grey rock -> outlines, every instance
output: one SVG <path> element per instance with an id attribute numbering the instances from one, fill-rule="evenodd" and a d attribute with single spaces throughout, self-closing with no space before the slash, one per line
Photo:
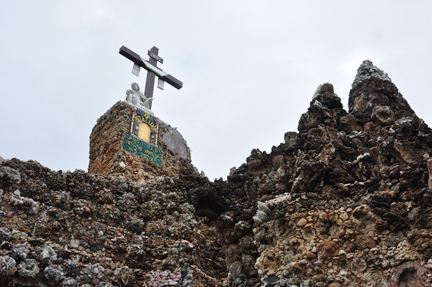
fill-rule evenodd
<path id="1" fill-rule="evenodd" d="M 100 266 L 96 264 L 92 264 L 90 263 L 85 266 L 85 268 L 81 270 L 82 275 L 82 279 L 85 281 L 90 281 L 94 279 L 101 279 L 104 275 L 102 271 Z"/>
<path id="2" fill-rule="evenodd" d="M 229 272 L 228 276 L 234 280 L 235 280 L 241 276 L 243 267 L 242 263 L 239 261 L 235 261 L 237 262 L 233 262 L 229 268 Z"/>
<path id="3" fill-rule="evenodd" d="M 76 259 L 68 259 L 63 265 L 63 269 L 66 275 L 72 277 L 76 277 L 79 273 L 79 269 L 78 265 L 79 261 L 79 257 L 78 255 Z"/>
<path id="4" fill-rule="evenodd" d="M 274 286 L 280 282 L 280 278 L 278 276 L 272 275 L 268 276 L 266 275 L 262 278 L 262 282 L 265 284 L 263 286 L 267 287 L 271 287 Z"/>
<path id="5" fill-rule="evenodd" d="M 0 228 L 0 241 L 9 241 L 11 239 L 12 235 L 12 233 L 8 230 L 10 229 L 4 228 Z"/>
<path id="6" fill-rule="evenodd" d="M 284 136 L 284 140 L 286 145 L 289 146 L 294 146 L 297 140 L 298 136 L 297 132 L 286 132 Z"/>
<path id="7" fill-rule="evenodd" d="M 268 217 L 267 214 L 262 211 L 258 210 L 256 214 L 257 215 L 253 217 L 253 219 L 257 226 L 259 226 L 263 223 L 268 221 Z"/>
<path id="8" fill-rule="evenodd" d="M 36 278 L 39 272 L 39 265 L 37 261 L 33 259 L 26 259 L 18 265 L 18 273 L 20 277 L 29 278 Z"/>
<path id="9" fill-rule="evenodd" d="M 45 244 L 35 248 L 35 250 L 32 254 L 34 258 L 35 258 L 42 263 L 49 265 L 56 261 L 57 261 L 57 253 L 50 247 Z"/>
<path id="10" fill-rule="evenodd" d="M 401 118 L 396 121 L 395 120 L 395 125 L 401 125 L 408 122 L 412 122 L 412 117 L 404 117 L 402 118 Z"/>
<path id="11" fill-rule="evenodd" d="M 268 215 L 272 214 L 271 213 L 271 210 L 269 209 L 265 203 L 259 201 L 258 204 L 258 209 L 256 214 L 253 218 L 254 221 L 257 226 L 259 226 L 263 223 L 268 221 L 269 220 Z"/>
<path id="12" fill-rule="evenodd" d="M 0 274 L 6 274 L 6 273 L 10 267 L 14 267 L 16 266 L 16 262 L 12 257 L 6 256 L 0 256 L 1 266 L 0 270 Z"/>
<path id="13" fill-rule="evenodd" d="M 2 178 L 2 177 L 8 180 L 13 184 L 19 184 L 21 181 L 21 177 L 20 172 L 10 167 L 4 166 L 2 167 L 0 167 L 0 178 Z"/>
<path id="14" fill-rule="evenodd" d="M 259 201 L 258 204 L 258 210 L 263 212 L 267 215 L 270 215 L 271 214 L 271 210 L 269 209 L 265 203 Z"/>
<path id="15" fill-rule="evenodd" d="M 68 278 L 66 279 L 62 282 L 61 287 L 73 287 L 77 286 L 77 280 L 76 280 L 73 278 Z"/>
<path id="16" fill-rule="evenodd" d="M 368 60 L 365 60 L 358 68 L 356 77 L 353 83 L 352 84 L 352 88 L 354 88 L 359 83 L 372 77 L 378 78 L 384 81 L 390 81 L 391 83 L 391 80 L 386 73 L 377 67 L 373 65 L 372 61 Z"/>
<path id="17" fill-rule="evenodd" d="M 61 270 L 55 268 L 50 265 L 45 268 L 43 272 L 43 276 L 50 282 L 57 282 L 61 280 L 64 274 Z"/>
<path id="18" fill-rule="evenodd" d="M 182 266 L 181 274 L 182 276 L 178 284 L 178 287 L 194 287 L 194 283 L 192 270 L 189 264 L 184 264 L 183 268 Z"/>
<path id="19" fill-rule="evenodd" d="M 12 248 L 12 252 L 11 256 L 17 261 L 19 262 L 20 261 L 26 259 L 29 253 L 29 250 L 24 246 L 16 246 Z"/>

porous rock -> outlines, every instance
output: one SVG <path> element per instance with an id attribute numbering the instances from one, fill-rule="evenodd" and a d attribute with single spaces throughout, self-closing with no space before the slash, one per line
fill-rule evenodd
<path id="1" fill-rule="evenodd" d="M 2 224 L 0 228 L 0 286 L 13 282 L 17 286 L 39 285 L 64 286 L 352 286 L 429 286 L 432 272 L 432 174 L 432 130 L 414 112 L 387 75 L 368 60 L 359 67 L 349 95 L 349 110 L 345 111 L 333 85 L 326 83 L 318 88 L 307 111 L 300 118 L 297 132 L 286 132 L 283 142 L 268 152 L 254 149 L 244 164 L 231 170 L 227 179 L 211 181 L 197 172 L 190 162 L 172 153 L 164 166 L 140 163 L 129 169 L 131 155 L 125 153 L 114 160 L 104 137 L 103 127 L 112 128 L 116 123 L 128 128 L 128 122 L 123 120 L 130 112 L 123 103 L 118 103 L 101 120 L 92 135 L 103 155 L 90 154 L 96 167 L 105 172 L 64 171 L 52 171 L 35 161 L 5 160 L 0 163 L 0 212 Z M 121 129 L 113 128 L 109 136 L 123 136 Z"/>

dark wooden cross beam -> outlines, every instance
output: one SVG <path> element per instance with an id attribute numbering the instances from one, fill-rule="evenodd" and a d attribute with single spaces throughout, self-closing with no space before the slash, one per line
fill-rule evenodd
<path id="1" fill-rule="evenodd" d="M 144 95 L 148 98 L 152 98 L 153 94 L 155 77 L 156 75 L 158 78 L 158 88 L 163 89 L 165 81 L 177 89 L 182 89 L 183 83 L 179 80 L 165 72 L 158 67 L 157 66 L 157 62 L 163 63 L 163 59 L 158 56 L 159 49 L 154 46 L 148 53 L 149 57 L 150 55 L 149 61 L 147 61 L 137 54 L 131 50 L 124 46 L 122 46 L 119 51 L 119 53 L 134 63 L 132 73 L 138 77 L 140 68 L 144 68 L 148 71 L 147 75 L 146 84 Z M 151 100 L 149 108 L 151 109 L 152 102 Z"/>

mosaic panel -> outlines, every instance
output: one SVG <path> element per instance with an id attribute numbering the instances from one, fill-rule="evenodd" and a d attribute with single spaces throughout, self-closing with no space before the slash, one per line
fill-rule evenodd
<path id="1" fill-rule="evenodd" d="M 159 129 L 159 120 L 155 117 L 139 109 L 137 109 L 132 113 L 131 120 L 130 133 L 136 137 L 149 143 L 153 145 L 157 145 Z"/>
<path id="2" fill-rule="evenodd" d="M 161 163 L 162 151 L 157 147 L 149 144 L 129 134 L 127 134 L 123 141 L 123 148 L 128 151 L 135 154 L 136 155 L 158 164 L 159 166 Z"/>

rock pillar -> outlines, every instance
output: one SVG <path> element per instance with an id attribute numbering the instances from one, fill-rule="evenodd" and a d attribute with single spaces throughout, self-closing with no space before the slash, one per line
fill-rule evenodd
<path id="1" fill-rule="evenodd" d="M 175 176 L 181 173 L 189 173 L 192 168 L 190 151 L 185 140 L 177 130 L 158 118 L 125 102 L 119 101 L 101 117 L 97 121 L 90 136 L 90 160 L 88 170 L 89 174 L 97 174 L 128 177 L 135 181 L 147 180 L 157 176 Z"/>

